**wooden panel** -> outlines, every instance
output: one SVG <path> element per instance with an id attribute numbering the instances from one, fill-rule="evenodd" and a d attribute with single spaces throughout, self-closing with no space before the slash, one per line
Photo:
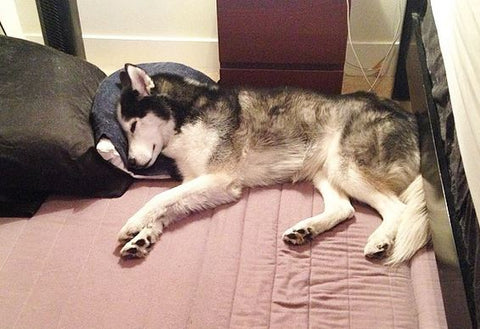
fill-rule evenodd
<path id="1" fill-rule="evenodd" d="M 217 9 L 220 59 L 222 67 L 238 67 L 249 63 L 264 64 L 288 64 L 297 65 L 313 64 L 334 66 L 334 69 L 343 69 L 346 46 L 346 3 L 342 0 L 313 0 L 309 1 L 295 0 L 259 0 L 253 1 L 217 0 Z"/>
<path id="2" fill-rule="evenodd" d="M 343 75 L 343 71 L 297 70 L 283 70 L 241 69 L 222 69 L 220 71 L 220 83 L 227 86 L 244 85 L 259 87 L 274 87 L 286 85 L 295 86 L 315 90 L 324 93 L 333 94 L 337 94 L 341 92 Z"/>

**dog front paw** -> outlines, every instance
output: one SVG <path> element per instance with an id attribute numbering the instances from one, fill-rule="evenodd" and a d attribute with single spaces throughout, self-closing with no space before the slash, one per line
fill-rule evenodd
<path id="1" fill-rule="evenodd" d="M 158 230 L 152 227 L 147 227 L 143 229 L 124 245 L 120 252 L 121 257 L 126 258 L 143 258 L 147 256 L 153 245 L 158 239 L 161 233 L 161 230 Z"/>
<path id="2" fill-rule="evenodd" d="M 308 227 L 304 227 L 298 228 L 293 227 L 285 231 L 285 232 L 282 237 L 283 241 L 290 244 L 298 245 L 303 244 L 312 240 L 315 235 L 312 228 Z"/>
<path id="3" fill-rule="evenodd" d="M 159 220 L 151 216 L 142 216 L 137 214 L 130 218 L 120 231 L 117 237 L 121 244 L 125 244 L 120 251 L 121 257 L 128 258 L 142 258 L 147 256 L 153 245 L 156 242 L 163 231 L 164 224 Z"/>

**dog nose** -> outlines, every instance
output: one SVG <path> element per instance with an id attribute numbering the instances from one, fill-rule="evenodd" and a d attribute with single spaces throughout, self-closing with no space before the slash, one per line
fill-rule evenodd
<path id="1" fill-rule="evenodd" d="M 134 168 L 137 166 L 137 163 L 135 158 L 133 157 L 129 157 L 128 160 L 128 166 Z"/>

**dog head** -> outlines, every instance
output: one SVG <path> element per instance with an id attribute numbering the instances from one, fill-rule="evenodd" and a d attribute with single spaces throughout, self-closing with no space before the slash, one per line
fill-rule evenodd
<path id="1" fill-rule="evenodd" d="M 126 64 L 125 71 L 120 72 L 120 77 L 122 88 L 120 99 L 117 109 L 117 118 L 128 140 L 128 166 L 134 168 L 147 168 L 153 164 L 174 133 L 175 125 L 171 109 L 167 98 L 157 94 L 154 81 L 144 70 L 134 65 Z"/>

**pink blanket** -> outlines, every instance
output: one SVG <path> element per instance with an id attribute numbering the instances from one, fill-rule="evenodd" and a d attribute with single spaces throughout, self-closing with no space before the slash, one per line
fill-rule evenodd
<path id="1" fill-rule="evenodd" d="M 287 185 L 247 190 L 238 203 L 193 215 L 169 227 L 146 259 L 126 261 L 119 259 L 116 235 L 123 224 L 146 200 L 175 183 L 157 182 L 138 182 L 120 199 L 81 199 L 62 197 L 51 197 L 32 219 L 0 219 L 0 328 L 16 329 L 21 328 L 90 328 L 194 328 L 203 329 L 226 328 L 324 328 L 329 329 L 446 328 L 445 318 L 434 255 L 431 250 L 422 250 L 410 264 L 395 268 L 388 268 L 365 259 L 362 252 L 367 236 L 381 223 L 378 215 L 368 207 L 355 202 L 356 216 L 322 235 L 305 246 L 288 246 L 280 239 L 283 231 L 301 219 L 323 211 L 322 197 L 308 184 Z"/>

